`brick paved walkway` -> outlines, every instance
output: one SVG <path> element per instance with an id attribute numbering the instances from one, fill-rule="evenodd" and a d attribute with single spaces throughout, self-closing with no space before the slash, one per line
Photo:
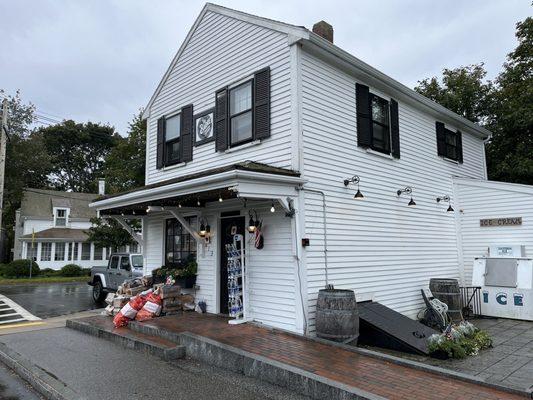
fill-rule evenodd
<path id="1" fill-rule="evenodd" d="M 177 332 L 191 332 L 231 346 L 287 364 L 390 399 L 412 400 L 433 399 L 475 400 L 492 399 L 523 399 L 523 397 L 474 384 L 448 378 L 439 375 L 402 366 L 332 346 L 285 333 L 248 324 L 242 325 L 228 325 L 226 319 L 218 316 L 200 315 L 192 311 L 179 316 L 157 318 L 145 323 L 166 330 Z"/>

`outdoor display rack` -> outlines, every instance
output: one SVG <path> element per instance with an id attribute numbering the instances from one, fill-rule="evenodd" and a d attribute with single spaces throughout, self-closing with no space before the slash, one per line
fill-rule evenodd
<path id="1" fill-rule="evenodd" d="M 244 240 L 243 235 L 236 234 L 233 239 L 233 243 L 225 245 L 228 257 L 227 263 L 228 267 L 228 303 L 229 315 L 235 319 L 227 321 L 231 324 L 240 324 L 248 321 L 247 316 L 247 278 L 245 262 L 244 245 Z"/>

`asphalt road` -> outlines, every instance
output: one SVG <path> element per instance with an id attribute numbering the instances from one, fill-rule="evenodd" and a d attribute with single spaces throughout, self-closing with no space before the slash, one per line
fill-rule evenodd
<path id="1" fill-rule="evenodd" d="M 40 395 L 33 391 L 33 389 L 15 373 L 7 368 L 0 362 L 0 399 L 5 400 L 40 400 L 44 399 Z"/>
<path id="2" fill-rule="evenodd" d="M 0 285 L 0 294 L 4 295 L 34 315 L 44 319 L 102 307 L 102 305 L 96 305 L 92 299 L 92 287 L 83 282 L 76 283 L 61 283 L 39 284 L 9 285 Z"/>
<path id="3" fill-rule="evenodd" d="M 56 328 L 1 336 L 0 341 L 64 383 L 84 400 L 119 399 L 136 400 L 140 399 L 211 400 L 254 400 L 258 399 L 285 400 L 301 400 L 305 398 L 284 389 L 242 375 L 229 372 L 187 359 L 167 362 L 153 356 L 126 349 L 114 343 L 65 328 Z"/>

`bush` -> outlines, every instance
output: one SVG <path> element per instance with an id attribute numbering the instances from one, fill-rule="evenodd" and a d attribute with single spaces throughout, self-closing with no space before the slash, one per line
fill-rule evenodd
<path id="1" fill-rule="evenodd" d="M 91 274 L 91 268 L 83 268 L 82 271 L 82 276 L 90 276 Z"/>
<path id="2" fill-rule="evenodd" d="M 82 276 L 84 273 L 83 269 L 79 266 L 75 264 L 66 264 L 60 271 L 60 275 L 62 276 L 69 277 L 73 277 Z"/>
<path id="3" fill-rule="evenodd" d="M 30 260 L 17 260 L 13 261 L 3 268 L 3 276 L 7 278 L 12 278 L 29 277 L 30 273 Z M 31 261 L 31 266 L 32 276 L 39 275 L 40 269 L 38 265 L 35 261 Z"/>
<path id="4" fill-rule="evenodd" d="M 488 333 L 477 328 L 469 322 L 462 322 L 457 325 L 452 325 L 447 334 L 434 334 L 428 340 L 428 350 L 431 355 L 438 358 L 452 358 L 461 359 L 467 356 L 477 355 L 481 350 L 492 347 L 492 341 Z"/>
<path id="5" fill-rule="evenodd" d="M 48 277 L 57 276 L 59 275 L 60 271 L 52 269 L 53 268 L 45 268 L 40 271 L 40 276 Z"/>

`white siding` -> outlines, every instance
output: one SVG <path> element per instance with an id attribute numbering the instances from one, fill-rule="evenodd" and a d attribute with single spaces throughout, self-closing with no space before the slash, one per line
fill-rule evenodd
<path id="1" fill-rule="evenodd" d="M 152 183 L 203 170 L 246 160 L 252 160 L 282 167 L 290 167 L 291 159 L 290 132 L 290 80 L 289 47 L 287 41 L 287 35 L 212 12 L 207 12 L 175 65 L 152 106 L 148 123 L 147 158 L 146 184 Z M 193 103 L 195 114 L 215 106 L 215 93 L 218 89 L 252 75 L 256 71 L 267 66 L 271 67 L 271 137 L 265 140 L 259 145 L 229 153 L 216 152 L 214 142 L 193 148 L 193 162 L 161 170 L 156 170 L 156 160 L 157 118 L 175 112 L 185 105 Z"/>
<path id="2" fill-rule="evenodd" d="M 487 255 L 488 245 L 503 244 L 518 244 L 526 246 L 526 253 L 527 257 L 533 257 L 533 187 L 506 183 L 490 182 L 469 182 L 465 180 L 458 180 L 456 186 L 457 194 L 460 200 L 461 218 L 461 233 L 466 283 L 471 284 L 473 262 L 474 258 Z M 491 218 L 504 218 L 507 217 L 522 217 L 522 226 L 484 227 L 480 227 L 480 219 Z"/>
<path id="3" fill-rule="evenodd" d="M 270 326 L 296 331 L 295 316 L 295 268 L 292 255 L 291 220 L 285 216 L 281 209 L 274 213 L 269 212 L 270 204 L 249 202 L 248 207 L 257 210 L 263 222 L 264 248 L 260 250 L 255 249 L 251 235 L 246 234 L 247 262 L 249 274 L 250 304 L 251 315 L 254 320 Z M 226 201 L 221 204 L 217 202 L 208 204 L 203 214 L 211 226 L 212 239 L 210 244 L 203 249 L 199 245 L 197 254 L 198 268 L 197 283 L 200 287 L 196 295 L 196 300 L 204 300 L 210 313 L 218 313 L 219 255 L 219 218 L 221 212 L 240 210 L 248 223 L 248 212 L 242 208 L 242 201 Z M 147 272 L 162 265 L 163 261 L 164 233 L 164 218 L 171 218 L 171 215 L 147 217 L 146 225 L 148 240 L 146 247 Z"/>
<path id="4" fill-rule="evenodd" d="M 309 181 L 307 187 L 325 191 L 327 200 L 329 279 L 336 287 L 354 289 L 358 295 L 369 296 L 398 311 L 413 317 L 422 305 L 420 289 L 427 286 L 430 277 L 458 277 L 458 259 L 454 215 L 446 212 L 447 204 L 436 204 L 435 197 L 448 194 L 452 196 L 452 175 L 484 178 L 482 141 L 464 133 L 464 164 L 460 165 L 439 158 L 437 154 L 434 119 L 401 102 L 399 108 L 401 159 L 395 160 L 371 153 L 357 147 L 356 134 L 355 79 L 312 55 L 302 52 L 302 115 L 304 175 Z M 325 285 L 322 211 L 320 195 L 307 193 L 305 204 L 306 223 L 304 236 L 309 237 L 312 243 L 306 250 L 308 301 L 310 326 L 313 330 L 317 292 Z M 361 179 L 361 190 L 366 198 L 362 201 L 354 200 L 355 187 L 344 188 L 343 180 L 357 174 Z M 403 196 L 397 199 L 396 190 L 411 185 L 417 206 L 413 208 L 407 206 L 410 197 Z"/>

